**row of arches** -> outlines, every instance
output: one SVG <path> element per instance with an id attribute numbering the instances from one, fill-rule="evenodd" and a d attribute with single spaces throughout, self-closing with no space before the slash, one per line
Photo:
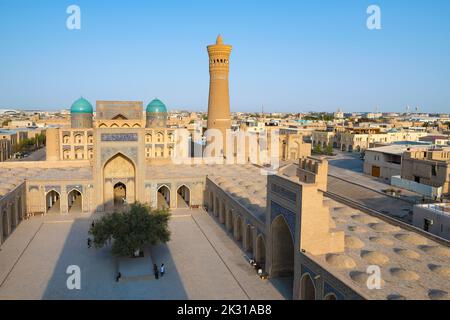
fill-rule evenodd
<path id="1" fill-rule="evenodd" d="M 266 246 L 264 234 L 258 234 L 256 228 L 249 223 L 245 221 L 243 215 L 237 213 L 231 208 L 227 208 L 225 201 L 221 201 L 218 196 L 214 196 L 212 192 L 209 193 L 208 211 L 218 219 L 221 224 L 225 226 L 226 230 L 231 234 L 235 241 L 237 241 L 246 253 L 260 265 L 264 271 L 266 260 Z"/>
<path id="2" fill-rule="evenodd" d="M 99 128 L 121 128 L 141 128 L 141 125 L 138 123 L 131 124 L 127 123 L 120 125 L 117 123 L 113 123 L 108 126 L 109 125 L 105 123 L 101 123 L 100 125 L 99 123 Z"/>
<path id="3" fill-rule="evenodd" d="M 360 153 L 362 149 L 359 145 L 358 145 L 354 147 L 354 146 L 350 144 L 351 145 L 342 144 L 340 150 L 346 152 L 355 152 Z"/>
<path id="4" fill-rule="evenodd" d="M 71 139 L 71 136 L 67 134 L 66 133 L 63 137 L 63 144 L 73 144 L 71 143 L 79 144 L 83 144 L 85 143 L 85 136 L 82 134 L 75 134 L 73 137 L 73 139 Z M 93 142 L 93 135 L 91 134 L 90 133 L 87 137 L 87 141 L 86 141 L 88 144 L 92 144 Z"/>
<path id="5" fill-rule="evenodd" d="M 286 294 L 291 297 L 294 290 L 295 254 L 295 244 L 294 237 L 284 216 L 281 214 L 275 217 L 271 223 L 270 227 L 269 244 L 271 250 L 268 263 L 270 270 L 265 270 L 266 266 L 266 240 L 264 234 L 258 234 L 254 226 L 247 222 L 243 215 L 236 210 L 227 206 L 226 200 L 221 198 L 218 194 L 210 191 L 206 200 L 208 212 L 217 219 L 240 245 L 244 251 L 260 265 L 266 272 L 270 273 L 270 277 L 281 279 L 277 282 L 286 290 Z M 307 273 L 301 277 L 298 290 L 295 296 L 302 300 L 313 300 L 320 299 L 317 295 L 314 279 Z M 321 298 L 325 300 L 336 300 L 336 296 L 332 293 L 330 293 Z"/>
<path id="6" fill-rule="evenodd" d="M 46 213 L 53 214 L 51 213 L 58 214 L 61 212 L 61 196 L 59 192 L 53 189 L 46 193 Z M 68 193 L 67 200 L 68 213 L 82 213 L 83 196 L 79 191 L 74 189 Z M 121 182 L 119 182 L 114 185 L 113 198 L 115 209 L 119 209 L 126 203 L 127 195 L 127 188 L 125 184 Z M 176 194 L 176 208 L 189 208 L 191 201 L 191 194 L 190 189 L 185 185 L 178 187 Z M 157 208 L 169 208 L 171 201 L 171 191 L 167 186 L 163 185 L 157 189 Z"/>
<path id="7" fill-rule="evenodd" d="M 175 194 L 176 198 L 175 204 L 176 208 L 189 208 L 191 204 L 191 192 L 189 188 L 185 185 L 180 185 L 177 189 Z M 171 208 L 171 191 L 169 187 L 164 185 L 157 188 L 157 208 Z"/>
<path id="8" fill-rule="evenodd" d="M 229 60 L 228 62 L 228 59 L 220 58 L 222 59 L 210 59 L 210 64 L 228 64 Z"/>
<path id="9" fill-rule="evenodd" d="M 94 156 L 93 149 L 89 148 L 87 151 L 87 155 L 83 148 L 76 148 L 73 153 L 73 155 L 70 149 L 64 149 L 63 152 L 63 159 L 66 160 L 75 159 L 79 160 L 88 159 L 93 159 L 93 154 Z"/>
<path id="10" fill-rule="evenodd" d="M 25 213 L 24 208 L 22 201 L 22 196 L 17 196 L 13 200 L 5 201 L 6 205 L 0 207 L 0 244 L 4 243 L 6 240 L 25 217 Z"/>
<path id="11" fill-rule="evenodd" d="M 53 214 L 59 214 L 61 211 L 61 196 L 59 192 L 53 189 L 46 193 L 46 213 Z M 67 194 L 67 203 L 68 213 L 82 213 L 82 206 L 83 196 L 78 190 L 74 189 Z"/>
<path id="12" fill-rule="evenodd" d="M 146 133 L 145 138 L 145 142 L 148 143 L 156 142 L 157 143 L 161 143 L 165 142 L 164 135 L 164 133 L 162 132 L 158 132 L 154 134 L 155 138 L 155 141 L 153 141 L 153 135 L 150 133 Z M 174 142 L 175 138 L 174 134 L 170 132 L 170 133 L 167 134 L 167 142 Z"/>

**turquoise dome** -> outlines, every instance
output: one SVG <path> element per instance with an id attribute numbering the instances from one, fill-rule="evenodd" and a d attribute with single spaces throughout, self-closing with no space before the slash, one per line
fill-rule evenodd
<path id="1" fill-rule="evenodd" d="M 81 98 L 77 100 L 72 104 L 71 109 L 71 113 L 88 113 L 92 114 L 93 112 L 93 108 L 89 101 L 81 97 Z"/>
<path id="2" fill-rule="evenodd" d="M 167 109 L 164 103 L 158 99 L 154 99 L 147 105 L 146 110 L 147 113 L 167 113 Z"/>

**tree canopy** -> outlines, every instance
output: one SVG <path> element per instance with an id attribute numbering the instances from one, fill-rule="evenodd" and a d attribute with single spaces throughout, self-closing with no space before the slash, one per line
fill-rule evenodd
<path id="1" fill-rule="evenodd" d="M 144 245 L 155 245 L 159 243 L 164 243 L 170 240 L 170 232 L 168 228 L 168 224 L 170 217 L 170 213 L 168 209 L 152 209 L 147 205 L 139 203 L 131 204 L 130 210 L 121 212 L 116 212 L 104 216 L 95 222 L 94 226 L 91 227 L 89 232 L 93 237 L 93 243 L 95 248 L 102 248 L 112 240 L 112 254 L 116 256 L 132 256 L 136 250 L 142 249 Z"/>

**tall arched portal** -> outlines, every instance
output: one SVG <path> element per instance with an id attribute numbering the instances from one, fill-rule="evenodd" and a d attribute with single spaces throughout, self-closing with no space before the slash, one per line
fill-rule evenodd
<path id="1" fill-rule="evenodd" d="M 279 215 L 272 223 L 271 229 L 272 249 L 271 277 L 293 277 L 294 267 L 294 244 L 292 236 L 289 228 L 283 216 Z"/>
<path id="2" fill-rule="evenodd" d="M 56 214 L 60 213 L 60 194 L 54 190 L 50 190 L 46 195 L 46 205 L 47 213 L 56 213 Z"/>
<path id="3" fill-rule="evenodd" d="M 190 192 L 189 188 L 184 185 L 183 185 L 179 187 L 177 191 L 177 208 L 189 208 L 190 206 Z"/>
<path id="4" fill-rule="evenodd" d="M 158 189 L 157 196 L 157 207 L 160 208 L 170 208 L 170 189 L 166 186 L 162 186 Z"/>
<path id="5" fill-rule="evenodd" d="M 135 189 L 136 169 L 134 163 L 129 158 L 122 154 L 118 153 L 107 161 L 103 169 L 104 183 L 104 200 L 107 210 L 111 210 L 115 208 L 115 206 L 122 205 L 126 203 L 130 204 L 135 202 Z"/>
<path id="6" fill-rule="evenodd" d="M 82 197 L 81 193 L 77 190 L 72 190 L 68 195 L 68 212 L 71 213 L 82 213 Z"/>

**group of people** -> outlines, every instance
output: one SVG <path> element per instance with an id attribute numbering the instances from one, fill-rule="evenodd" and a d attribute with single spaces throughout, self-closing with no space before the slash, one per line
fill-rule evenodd
<path id="1" fill-rule="evenodd" d="M 158 270 L 158 266 L 155 264 L 153 265 L 153 269 L 155 277 L 155 279 L 159 279 L 159 275 L 161 275 L 161 277 L 163 277 L 165 273 L 165 266 L 163 262 Z"/>
<path id="2" fill-rule="evenodd" d="M 262 277 L 264 272 L 263 271 L 262 266 L 259 264 L 253 259 L 249 259 L 250 266 L 251 264 L 257 272 L 258 276 Z"/>

